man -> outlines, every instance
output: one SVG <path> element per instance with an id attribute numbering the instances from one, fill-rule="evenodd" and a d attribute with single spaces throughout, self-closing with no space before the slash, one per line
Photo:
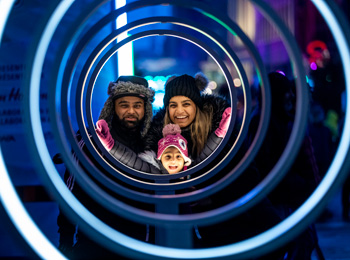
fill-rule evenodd
<path id="1" fill-rule="evenodd" d="M 152 162 L 145 158 L 152 157 L 152 155 L 140 155 L 144 150 L 144 142 L 143 138 L 147 133 L 151 125 L 152 114 L 152 103 L 154 99 L 154 91 L 148 87 L 147 81 L 142 78 L 134 76 L 122 76 L 115 82 L 109 84 L 108 91 L 109 96 L 100 114 L 99 119 L 96 125 L 96 131 L 101 141 L 112 156 L 122 163 L 136 170 L 148 173 L 157 174 L 167 174 L 166 169 L 160 163 Z"/>
<path id="2" fill-rule="evenodd" d="M 116 82 L 110 82 L 108 89 L 108 97 L 100 114 L 99 120 L 104 119 L 107 123 L 113 138 L 116 142 L 120 143 L 129 148 L 136 153 L 143 151 L 143 144 L 142 139 L 149 129 L 152 118 L 152 103 L 154 100 L 154 90 L 148 88 L 148 82 L 143 78 L 135 76 L 120 76 Z"/>
<path id="3" fill-rule="evenodd" d="M 126 149 L 129 149 L 136 154 L 143 150 L 143 145 L 142 138 L 147 132 L 150 126 L 152 117 L 152 103 L 154 100 L 154 90 L 148 88 L 148 82 L 143 78 L 135 76 L 120 76 L 116 82 L 111 82 L 108 87 L 108 97 L 100 114 L 99 119 L 103 119 L 107 123 L 113 138 L 113 143 L 124 145 Z M 110 258 L 123 259 L 123 258 L 105 249 L 83 234 L 78 230 L 76 237 L 77 242 L 74 245 L 74 239 L 76 231 L 76 225 L 71 223 L 60 211 L 57 221 L 60 236 L 59 243 L 59 249 L 68 256 L 74 259 L 94 259 L 99 258 L 103 259 Z M 66 171 L 64 178 L 68 187 L 82 203 L 98 217 L 103 221 L 130 236 L 143 241 L 147 241 L 149 234 L 149 227 L 147 226 L 131 222 L 113 214 L 102 207 L 92 200 L 75 181 L 74 175 Z M 78 134 L 77 138 L 80 146 L 85 151 L 85 146 Z M 114 145 L 113 151 L 118 150 L 118 145 Z M 127 156 L 124 150 L 123 157 Z"/>

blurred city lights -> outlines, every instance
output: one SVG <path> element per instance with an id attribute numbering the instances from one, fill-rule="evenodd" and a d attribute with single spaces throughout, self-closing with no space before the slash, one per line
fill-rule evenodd
<path id="1" fill-rule="evenodd" d="M 241 80 L 239 78 L 235 78 L 234 81 L 234 82 L 235 87 L 239 87 L 243 84 L 241 84 Z"/>
<path id="2" fill-rule="evenodd" d="M 280 70 L 275 71 L 283 75 L 284 76 L 286 76 L 284 72 Z"/>
<path id="3" fill-rule="evenodd" d="M 148 81 L 149 87 L 155 90 L 154 102 L 152 103 L 154 111 L 154 112 L 158 110 L 159 108 L 163 107 L 163 100 L 164 96 L 165 84 L 169 76 L 165 77 L 166 76 L 154 76 L 156 77 L 150 76 L 145 76 L 144 78 Z"/>
<path id="4" fill-rule="evenodd" d="M 310 68 L 313 70 L 317 70 L 317 66 L 315 62 L 313 62 L 310 64 Z"/>
<path id="5" fill-rule="evenodd" d="M 131 42 L 124 45 L 119 49 L 117 54 L 118 58 L 118 76 L 125 75 L 133 75 L 134 73 L 133 49 L 133 47 L 132 42 Z M 117 17 L 116 24 L 117 29 L 118 29 L 127 24 L 127 15 L 128 14 L 124 13 Z M 116 0 L 115 3 L 116 9 L 125 6 L 126 2 L 126 0 Z M 117 41 L 119 42 L 124 39 L 128 37 L 127 32 L 125 32 L 118 37 Z"/>
<path id="6" fill-rule="evenodd" d="M 209 87 L 212 91 L 213 90 L 217 88 L 217 83 L 214 81 L 210 81 L 208 84 L 208 89 Z"/>

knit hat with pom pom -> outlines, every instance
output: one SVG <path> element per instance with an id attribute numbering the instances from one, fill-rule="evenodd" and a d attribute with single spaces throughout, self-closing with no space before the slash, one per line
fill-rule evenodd
<path id="1" fill-rule="evenodd" d="M 191 160 L 188 156 L 187 141 L 181 134 L 181 130 L 178 124 L 167 124 L 163 129 L 163 134 L 164 138 L 160 139 L 158 143 L 158 148 L 157 159 L 159 159 L 160 160 L 165 150 L 170 147 L 174 147 L 178 149 L 182 155 L 182 156 L 184 160 L 184 164 L 185 166 L 189 166 L 191 164 Z"/>
<path id="2" fill-rule="evenodd" d="M 163 101 L 165 107 L 167 107 L 171 98 L 175 96 L 185 96 L 190 98 L 201 110 L 203 106 L 203 102 L 201 96 L 201 92 L 206 88 L 208 84 L 208 80 L 206 76 L 202 73 L 198 73 L 193 77 L 186 74 L 179 76 L 174 76 L 170 77 L 166 83 L 165 88 L 165 93 Z"/>

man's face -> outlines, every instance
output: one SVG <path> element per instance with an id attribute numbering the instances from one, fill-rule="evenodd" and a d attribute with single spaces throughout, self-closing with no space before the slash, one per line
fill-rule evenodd
<path id="1" fill-rule="evenodd" d="M 138 97 L 130 96 L 124 96 L 126 97 L 122 97 L 115 100 L 115 112 L 119 119 L 124 125 L 126 127 L 132 129 L 138 126 L 139 126 L 141 120 L 143 119 L 145 111 L 144 100 Z"/>

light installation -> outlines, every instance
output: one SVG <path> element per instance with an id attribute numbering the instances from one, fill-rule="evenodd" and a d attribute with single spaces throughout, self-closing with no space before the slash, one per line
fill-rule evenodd
<path id="1" fill-rule="evenodd" d="M 303 223 L 309 221 L 321 200 L 327 196 L 335 183 L 348 167 L 345 161 L 349 153 L 349 145 L 350 121 L 349 123 L 350 106 L 348 101 L 346 109 L 346 117 L 343 134 L 341 138 L 339 147 L 332 163 L 324 179 L 309 199 L 292 215 L 278 225 L 259 235 L 235 244 L 213 248 L 193 250 L 187 249 L 178 249 L 155 246 L 136 241 L 121 234 L 115 230 L 111 229 L 88 212 L 69 192 L 59 177 L 50 161 L 42 132 L 37 103 L 40 84 L 40 74 L 43 64 L 44 56 L 53 33 L 62 17 L 73 2 L 64 1 L 57 7 L 42 34 L 36 51 L 31 69 L 31 78 L 28 98 L 30 125 L 29 133 L 33 147 L 33 152 L 38 154 L 35 162 L 42 172 L 46 172 L 47 183 L 51 182 L 56 187 L 53 191 L 59 193 L 61 197 L 61 201 L 66 208 L 70 207 L 75 210 L 72 214 L 83 221 L 83 226 L 91 233 L 95 232 L 98 239 L 106 241 L 106 245 L 122 253 L 139 257 L 143 256 L 150 259 L 160 259 L 164 257 L 172 259 L 214 259 L 218 257 L 224 257 L 231 259 L 244 255 L 249 256 L 254 255 L 254 252 L 263 252 L 262 248 L 272 246 L 268 244 L 282 236 L 284 240 L 288 240 L 288 234 Z M 349 71 L 349 61 L 345 57 L 349 57 L 349 40 L 345 35 L 341 28 L 347 28 L 345 21 L 340 19 L 341 15 L 330 1 L 313 1 L 331 28 L 339 48 L 345 54 L 342 61 L 345 71 Z M 10 201 L 18 201 L 15 195 L 14 189 L 3 161 L 0 161 L 1 169 L 1 183 L 8 188 L 1 187 L 1 200 L 10 215 L 14 214 L 9 205 Z M 57 250 L 44 240 L 42 245 L 48 245 L 44 249 L 39 245 L 31 241 L 27 241 L 41 258 L 47 258 L 48 251 L 59 258 L 63 258 Z M 23 209 L 22 203 L 14 203 L 23 216 L 23 220 L 12 218 L 17 227 L 22 231 L 27 240 L 32 240 L 25 235 L 26 231 L 23 227 L 24 221 L 30 221 Z M 350 83 L 349 78 L 346 74 L 347 100 L 350 100 Z M 274 18 L 277 18 L 262 4 L 252 1 Z M 221 218 L 235 206 L 229 205 L 229 210 L 222 209 L 222 214 L 217 214 Z M 193 8 L 205 8 L 199 2 L 193 1 Z M 168 219 L 164 217 L 160 221 L 169 222 L 170 225 L 174 224 L 175 219 Z M 249 202 L 250 197 L 244 197 L 240 203 Z M 174 1 L 174 4 L 187 5 L 184 1 Z M 253 196 L 262 190 L 257 189 L 249 194 Z M 148 1 L 153 4 L 161 4 L 163 1 Z M 39 231 L 39 239 L 45 239 Z M 35 229 L 35 225 L 25 223 Z M 5 25 L 0 24 L 0 28 Z"/>

